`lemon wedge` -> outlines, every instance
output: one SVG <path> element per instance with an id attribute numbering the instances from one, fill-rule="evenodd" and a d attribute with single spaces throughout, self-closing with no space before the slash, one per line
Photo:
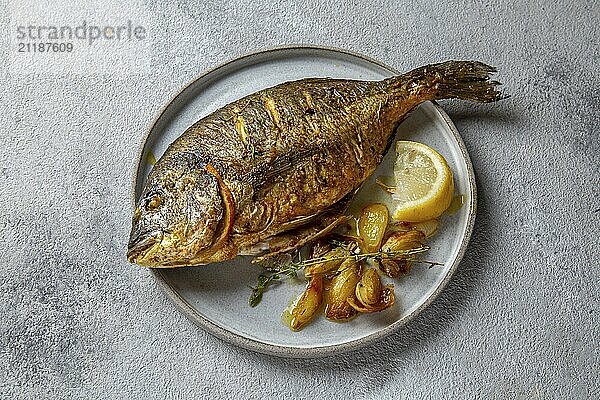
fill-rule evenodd
<path id="1" fill-rule="evenodd" d="M 452 200 L 454 191 L 454 185 L 452 173 L 445 159 L 435 150 L 425 144 L 409 141 L 397 141 L 396 146 L 397 157 L 394 167 L 395 189 L 392 195 L 395 208 L 392 212 L 392 219 L 413 222 L 422 222 L 437 218 L 448 208 Z"/>

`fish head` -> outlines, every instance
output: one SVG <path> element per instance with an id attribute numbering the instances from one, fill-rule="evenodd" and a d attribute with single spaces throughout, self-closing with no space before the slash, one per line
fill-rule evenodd
<path id="1" fill-rule="evenodd" d="M 149 267 L 169 267 L 204 264 L 206 259 L 215 252 L 222 243 L 230 225 L 224 218 L 231 214 L 222 196 L 222 181 L 219 175 L 210 164 L 200 162 L 194 155 L 180 155 L 159 162 L 152 170 L 134 211 L 127 256 L 130 262 Z"/>

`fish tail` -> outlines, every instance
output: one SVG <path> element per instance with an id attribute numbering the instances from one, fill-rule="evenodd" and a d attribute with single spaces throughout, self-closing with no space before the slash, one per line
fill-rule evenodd
<path id="1" fill-rule="evenodd" d="M 421 67 L 395 78 L 390 78 L 392 85 L 400 85 L 405 90 L 417 87 L 417 96 L 432 100 L 454 98 L 484 103 L 493 102 L 509 97 L 501 93 L 497 88 L 501 83 L 490 79 L 491 75 L 497 71 L 495 67 L 476 61 L 449 61 L 441 63 Z"/>

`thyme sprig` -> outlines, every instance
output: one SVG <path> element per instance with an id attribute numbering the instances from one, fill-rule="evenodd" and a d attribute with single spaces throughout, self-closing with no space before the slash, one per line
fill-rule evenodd
<path id="1" fill-rule="evenodd" d="M 376 252 L 368 253 L 349 254 L 333 257 L 327 257 L 323 256 L 304 260 L 293 261 L 285 265 L 265 268 L 270 274 L 267 275 L 263 274 L 259 275 L 257 286 L 252 288 L 252 292 L 249 300 L 249 304 L 252 308 L 259 304 L 262 299 L 264 291 L 272 284 L 281 280 L 282 277 L 297 278 L 297 271 L 307 267 L 328 261 L 352 259 L 359 261 L 367 260 L 380 261 L 384 259 L 401 259 L 413 262 L 422 262 L 413 256 L 429 251 L 429 246 L 423 245 L 417 248 L 406 250 L 386 251 L 380 250 Z M 444 265 L 439 263 L 424 261 L 432 266 L 435 265 Z"/>
<path id="2" fill-rule="evenodd" d="M 258 282 L 256 287 L 252 287 L 252 292 L 249 301 L 249 306 L 254 307 L 259 304 L 262 299 L 264 291 L 273 283 L 280 280 L 282 277 L 297 278 L 297 271 L 304 267 L 299 267 L 300 263 L 290 263 L 280 268 L 278 267 L 272 267 L 266 268 L 267 272 L 272 272 L 268 275 L 262 274 L 258 276 Z"/>

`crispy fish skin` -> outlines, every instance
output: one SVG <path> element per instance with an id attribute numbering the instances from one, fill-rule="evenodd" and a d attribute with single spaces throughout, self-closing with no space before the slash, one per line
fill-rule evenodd
<path id="1" fill-rule="evenodd" d="M 254 93 L 221 108 L 194 124 L 171 144 L 152 170 L 134 213 L 128 256 L 129 261 L 151 267 L 168 267 L 203 264 L 231 259 L 239 254 L 254 254 L 262 250 L 269 251 L 269 242 L 279 235 L 319 224 L 321 216 L 354 191 L 371 175 L 385 155 L 397 126 L 417 105 L 428 100 L 456 98 L 480 102 L 498 101 L 502 96 L 495 88 L 499 83 L 488 79 L 495 69 L 480 62 L 451 61 L 419 68 L 408 73 L 380 81 L 360 81 L 320 78 L 313 78 L 285 83 Z"/>

